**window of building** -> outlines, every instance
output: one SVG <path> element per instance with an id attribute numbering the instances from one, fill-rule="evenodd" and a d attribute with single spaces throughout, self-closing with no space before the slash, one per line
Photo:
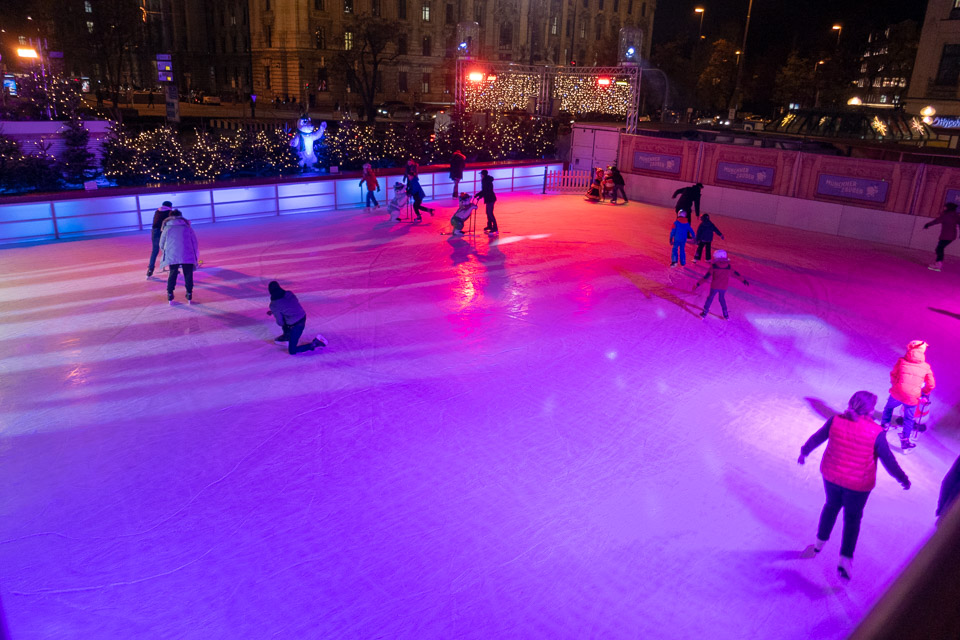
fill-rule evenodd
<path id="1" fill-rule="evenodd" d="M 550 35 L 558 35 L 559 27 L 559 16 L 555 15 L 551 17 L 550 28 Z"/>
<path id="2" fill-rule="evenodd" d="M 598 0 L 598 5 L 597 9 L 601 12 L 604 8 L 604 0 Z"/>
<path id="3" fill-rule="evenodd" d="M 647 3 L 642 1 L 641 6 L 641 17 L 644 17 L 646 14 L 646 9 Z"/>
<path id="4" fill-rule="evenodd" d="M 634 0 L 628 0 L 627 13 L 632 15 Z"/>
<path id="5" fill-rule="evenodd" d="M 943 85 L 956 86 L 960 77 L 960 45 L 952 44 L 944 45 L 936 79 L 936 84 Z"/>
<path id="6" fill-rule="evenodd" d="M 232 26 L 236 26 L 237 24 L 236 16 L 231 15 L 230 20 L 230 22 Z"/>
<path id="7" fill-rule="evenodd" d="M 619 10 L 620 0 L 613 0 L 613 10 L 615 13 L 620 11 Z"/>
<path id="8" fill-rule="evenodd" d="M 408 47 L 407 38 L 406 34 L 399 34 L 397 41 L 397 49 L 398 55 L 406 55 L 408 52 Z"/>
<path id="9" fill-rule="evenodd" d="M 353 47 L 354 35 L 351 31 L 344 31 L 344 50 L 352 50 Z"/>
<path id="10" fill-rule="evenodd" d="M 880 103 L 884 103 L 884 105 L 887 101 L 887 95 L 881 95 L 880 98 Z"/>
<path id="11" fill-rule="evenodd" d="M 265 41 L 265 45 L 268 49 L 272 47 L 272 26 L 266 25 L 264 31 Z"/>
<path id="12" fill-rule="evenodd" d="M 398 18 L 402 20 L 407 20 L 407 0 L 398 0 L 397 5 L 397 10 Z"/>
<path id="13" fill-rule="evenodd" d="M 579 36 L 581 40 L 585 38 L 586 30 L 586 22 L 585 20 L 580 22 L 580 30 Z"/>
<path id="14" fill-rule="evenodd" d="M 595 40 L 599 41 L 602 37 L 603 25 L 603 21 L 598 19 L 595 28 Z"/>
<path id="15" fill-rule="evenodd" d="M 325 92 L 329 90 L 329 75 L 327 70 L 325 66 L 321 65 L 317 70 L 317 89 L 321 92 Z"/>
<path id="16" fill-rule="evenodd" d="M 353 0 L 344 0 L 344 14 L 352 14 L 354 11 L 354 4 Z"/>
<path id="17" fill-rule="evenodd" d="M 317 11 L 324 11 L 325 9 L 324 4 L 324 0 L 314 0 L 314 9 Z"/>
<path id="18" fill-rule="evenodd" d="M 91 0 L 85 0 L 84 5 L 84 9 L 85 13 L 91 13 L 93 12 L 92 5 L 90 1 Z"/>
<path id="19" fill-rule="evenodd" d="M 88 32 L 92 34 L 94 31 L 94 22 L 90 21 L 86 21 L 86 25 Z"/>
<path id="20" fill-rule="evenodd" d="M 430 6 L 429 2 L 423 2 L 421 9 L 421 17 L 422 21 L 426 22 L 430 22 Z"/>
<path id="21" fill-rule="evenodd" d="M 445 7 L 445 23 L 448 25 L 452 25 L 455 23 L 454 12 L 454 7 L 452 3 L 447 3 Z"/>
<path id="22" fill-rule="evenodd" d="M 272 88 L 271 77 L 271 70 L 269 66 L 264 66 L 264 72 L 265 84 L 268 89 Z"/>
<path id="23" fill-rule="evenodd" d="M 476 0 L 474 4 L 474 20 L 478 25 L 483 26 L 483 21 L 485 13 L 484 1 L 480 0 Z"/>
<path id="24" fill-rule="evenodd" d="M 265 0 L 265 11 L 271 11 L 271 0 Z"/>
<path id="25" fill-rule="evenodd" d="M 405 69 L 401 69 L 398 73 L 398 92 L 405 93 L 409 91 L 408 84 L 408 71 Z"/>
<path id="26" fill-rule="evenodd" d="M 502 48 L 511 48 L 513 43 L 512 22 L 505 22 L 501 24 L 499 34 L 499 46 Z"/>
<path id="27" fill-rule="evenodd" d="M 573 22 L 572 20 L 568 20 L 566 24 L 566 36 L 568 37 L 572 37 L 573 33 Z"/>
<path id="28" fill-rule="evenodd" d="M 443 94 L 450 94 L 454 85 L 454 76 L 450 73 L 446 73 L 443 77 Z"/>
<path id="29" fill-rule="evenodd" d="M 583 0 L 583 8 L 587 9 L 588 7 L 589 9 L 589 0 Z"/>
<path id="30" fill-rule="evenodd" d="M 315 34 L 315 43 L 317 49 L 326 49 L 325 32 L 323 27 L 317 27 Z"/>
<path id="31" fill-rule="evenodd" d="M 431 91 L 430 79 L 431 79 L 430 73 L 423 73 L 421 81 L 421 94 L 429 94 Z"/>
<path id="32" fill-rule="evenodd" d="M 432 40 L 430 36 L 424 36 L 422 40 L 422 56 L 432 56 Z"/>
<path id="33" fill-rule="evenodd" d="M 372 0 L 371 5 L 371 14 L 378 17 L 381 16 L 382 11 L 381 6 L 381 0 Z"/>

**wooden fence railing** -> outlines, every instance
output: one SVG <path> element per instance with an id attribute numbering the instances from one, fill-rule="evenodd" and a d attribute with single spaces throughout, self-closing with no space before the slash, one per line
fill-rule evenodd
<path id="1" fill-rule="evenodd" d="M 586 191 L 589 186 L 593 174 L 593 170 L 568 170 L 564 171 L 556 170 L 551 171 L 547 170 L 544 174 L 544 182 L 543 193 L 554 192 L 571 192 Z"/>

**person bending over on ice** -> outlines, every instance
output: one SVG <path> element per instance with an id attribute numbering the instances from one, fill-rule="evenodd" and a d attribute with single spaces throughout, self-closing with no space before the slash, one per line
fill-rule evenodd
<path id="1" fill-rule="evenodd" d="M 289 355 L 294 355 L 301 352 L 314 350 L 318 347 L 326 347 L 326 340 L 319 334 L 310 342 L 302 345 L 298 345 L 299 340 L 305 330 L 306 314 L 293 291 L 284 290 L 277 281 L 271 281 L 268 285 L 270 300 L 268 315 L 272 315 L 279 326 L 283 329 L 283 333 L 275 338 L 275 342 L 280 343 L 287 342 Z"/>
<path id="2" fill-rule="evenodd" d="M 174 298 L 174 291 L 180 270 L 183 270 L 187 301 L 192 305 L 193 281 L 194 270 L 199 263 L 197 238 L 188 220 L 182 217 L 182 213 L 178 210 L 173 210 L 163 223 L 160 241 L 160 247 L 163 252 L 161 267 L 167 267 L 169 271 L 167 282 L 167 300 L 172 306 Z"/>
<path id="3" fill-rule="evenodd" d="M 450 221 L 453 228 L 452 235 L 463 235 L 463 228 L 466 221 L 473 212 L 477 210 L 478 206 L 472 202 L 469 193 L 464 193 L 459 194 L 459 204 L 458 208 L 452 216 Z"/>
<path id="4" fill-rule="evenodd" d="M 817 537 L 812 550 L 819 553 L 830 536 L 840 510 L 844 512 L 842 537 L 838 569 L 841 578 L 850 579 L 852 562 L 865 504 L 876 483 L 877 462 L 878 458 L 888 473 L 900 483 L 905 491 L 912 486 L 907 476 L 899 466 L 887 443 L 884 431 L 871 419 L 878 397 L 867 391 L 858 391 L 849 399 L 847 411 L 832 417 L 802 445 L 798 463 L 802 465 L 810 454 L 826 440 L 827 446 L 820 464 L 827 499 L 820 515 Z"/>
<path id="5" fill-rule="evenodd" d="M 954 203 L 948 203 L 940 216 L 928 223 L 924 225 L 924 230 L 940 223 L 941 229 L 938 243 L 935 250 L 935 262 L 928 267 L 932 270 L 937 271 L 941 270 L 944 257 L 944 249 L 958 237 L 958 227 L 960 227 L 960 215 L 957 211 L 957 205 Z"/>
<path id="6" fill-rule="evenodd" d="M 928 395 L 935 387 L 935 379 L 931 367 L 925 360 L 925 354 L 928 344 L 920 340 L 915 340 L 908 343 L 905 355 L 899 359 L 890 373 L 891 385 L 888 398 L 881 417 L 881 426 L 884 430 L 889 429 L 894 409 L 900 405 L 904 405 L 903 418 L 903 428 L 900 439 L 902 451 L 906 452 L 917 446 L 909 439 L 914 426 L 915 412 L 922 398 Z"/>
<path id="7" fill-rule="evenodd" d="M 400 182 L 396 182 L 394 185 L 394 194 L 387 207 L 388 212 L 391 220 L 399 220 L 401 213 L 407 205 L 408 201 L 408 197 L 406 193 L 404 185 Z"/>
<path id="8" fill-rule="evenodd" d="M 700 315 L 701 319 L 706 318 L 714 297 L 718 296 L 725 321 L 729 319 L 728 311 L 725 299 L 725 294 L 728 287 L 731 273 L 737 276 L 745 285 L 749 285 L 748 281 L 732 268 L 725 250 L 717 250 L 716 259 L 702 279 L 695 284 L 694 291 L 707 279 L 711 279 L 711 287 L 702 312 Z"/>
<path id="9" fill-rule="evenodd" d="M 706 259 L 709 263 L 711 259 L 711 250 L 714 233 L 722 238 L 724 237 L 718 228 L 711 222 L 709 214 L 703 214 L 700 224 L 697 229 L 696 236 L 697 248 L 693 262 L 696 263 L 700 260 L 703 250 L 706 249 Z"/>
<path id="10" fill-rule="evenodd" d="M 372 168 L 371 164 L 367 163 L 363 165 L 363 174 L 360 183 L 361 188 L 365 183 L 367 188 L 366 195 L 366 207 L 370 209 L 372 203 L 375 208 L 379 208 L 379 204 L 377 200 L 374 192 L 380 192 L 380 187 L 377 178 Z"/>
<path id="11" fill-rule="evenodd" d="M 702 183 L 698 183 L 688 187 L 681 188 L 675 191 L 672 197 L 680 196 L 675 206 L 675 211 L 679 212 L 681 211 L 694 212 L 694 207 L 698 219 L 700 216 L 700 202 L 703 185 Z"/>
<path id="12" fill-rule="evenodd" d="M 681 210 L 678 214 L 678 218 L 674 223 L 670 233 L 669 239 L 672 246 L 671 257 L 671 267 L 677 266 L 678 260 L 681 266 L 685 266 L 686 261 L 685 252 L 685 247 L 687 240 L 695 237 L 690 225 L 687 221 L 687 213 Z"/>
<path id="13" fill-rule="evenodd" d="M 589 201 L 594 202 L 599 202 L 602 197 L 602 182 L 601 177 L 595 175 L 584 197 Z"/>

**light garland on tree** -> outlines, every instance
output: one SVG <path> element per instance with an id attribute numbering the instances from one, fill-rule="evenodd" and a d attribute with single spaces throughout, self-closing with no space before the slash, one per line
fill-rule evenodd
<path id="1" fill-rule="evenodd" d="M 561 75 L 556 77 L 552 94 L 553 99 L 560 99 L 560 111 L 576 114 L 591 113 L 610 115 L 626 116 L 630 107 L 632 92 L 629 82 L 621 78 L 603 78 L 607 84 L 600 84 L 601 78 L 595 76 L 575 75 Z"/>
<path id="2" fill-rule="evenodd" d="M 500 75 L 488 74 L 480 82 L 468 79 L 464 92 L 468 111 L 507 111 L 527 108 L 531 99 L 535 100 L 540 96 L 543 78 L 540 74 L 516 73 L 505 73 Z"/>

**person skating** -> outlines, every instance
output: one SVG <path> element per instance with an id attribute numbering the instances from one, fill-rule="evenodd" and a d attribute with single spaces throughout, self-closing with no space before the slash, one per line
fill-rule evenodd
<path id="1" fill-rule="evenodd" d="M 367 189 L 366 194 L 366 208 L 371 207 L 371 201 L 375 208 L 379 208 L 379 204 L 377 200 L 374 192 L 380 192 L 380 187 L 378 181 L 371 165 L 368 163 L 363 165 L 363 174 L 360 183 L 361 187 L 365 185 Z"/>
<path id="2" fill-rule="evenodd" d="M 192 297 L 194 285 L 193 274 L 196 267 L 199 263 L 198 243 L 197 238 L 189 221 L 182 217 L 182 213 L 178 210 L 173 210 L 163 223 L 160 241 L 160 247 L 163 253 L 161 268 L 166 266 L 169 270 L 167 282 L 167 295 L 168 301 L 172 306 L 174 298 L 174 292 L 180 270 L 183 271 L 187 302 L 193 303 Z"/>
<path id="3" fill-rule="evenodd" d="M 689 213 L 696 212 L 697 218 L 700 218 L 700 204 L 703 187 L 703 183 L 698 183 L 688 187 L 681 188 L 675 191 L 672 197 L 676 198 L 679 196 L 675 206 L 675 212 L 685 211 Z"/>
<path id="4" fill-rule="evenodd" d="M 625 191 L 625 180 L 616 166 L 612 166 L 610 169 L 612 180 L 614 185 L 612 197 L 612 203 L 617 204 L 617 199 L 619 193 L 622 196 L 624 203 L 629 203 Z"/>
<path id="5" fill-rule="evenodd" d="M 420 184 L 418 176 L 415 174 L 407 176 L 407 192 L 413 199 L 414 203 L 413 208 L 419 222 L 422 220 L 421 211 L 426 211 L 434 216 L 434 209 L 421 205 L 425 197 L 425 192 Z"/>
<path id="6" fill-rule="evenodd" d="M 722 239 L 724 236 L 711 220 L 709 214 L 702 214 L 701 222 L 696 231 L 696 241 L 698 245 L 693 262 L 697 263 L 700 259 L 705 248 L 706 261 L 711 261 L 711 255 L 712 243 L 714 234 L 719 235 Z"/>
<path id="7" fill-rule="evenodd" d="M 156 259 L 159 254 L 160 248 L 160 240 L 163 222 L 166 220 L 172 210 L 172 202 L 168 201 L 164 201 L 159 208 L 156 209 L 153 219 L 151 234 L 152 249 L 147 271 L 146 276 L 149 280 L 153 275 L 155 268 Z"/>
<path id="8" fill-rule="evenodd" d="M 589 201 L 594 202 L 599 202 L 602 198 L 602 179 L 595 174 L 592 180 L 584 197 Z"/>
<path id="9" fill-rule="evenodd" d="M 413 159 L 409 159 L 405 167 L 405 171 L 404 175 L 402 179 L 404 183 L 409 183 L 410 179 L 414 178 L 418 178 L 419 172 L 419 167 L 417 162 Z"/>
<path id="10" fill-rule="evenodd" d="M 453 183 L 453 196 L 454 198 L 458 197 L 459 188 L 459 184 L 463 177 L 463 172 L 465 168 L 466 160 L 465 156 L 459 149 L 453 153 L 450 162 L 450 169 L 449 176 Z"/>
<path id="11" fill-rule="evenodd" d="M 694 291 L 709 278 L 710 282 L 710 293 L 707 297 L 707 301 L 703 305 L 703 311 L 699 318 L 706 318 L 715 295 L 720 298 L 720 307 L 723 311 L 723 320 L 730 320 L 730 315 L 727 311 L 727 290 L 730 285 L 730 274 L 737 276 L 745 285 L 750 286 L 749 282 L 732 267 L 727 257 L 727 252 L 722 249 L 717 249 L 717 259 L 710 265 L 710 269 L 693 287 Z"/>
<path id="12" fill-rule="evenodd" d="M 881 418 L 881 427 L 885 430 L 889 428 L 893 412 L 896 407 L 903 405 L 903 429 L 901 435 L 901 448 L 905 453 L 916 446 L 909 438 L 914 426 L 915 412 L 922 397 L 928 395 L 935 387 L 935 380 L 931 366 L 925 361 L 925 354 L 928 344 L 921 340 L 915 340 L 908 343 L 905 355 L 899 359 L 890 373 L 891 386 L 888 399 L 884 407 Z"/>
<path id="13" fill-rule="evenodd" d="M 910 480 L 898 464 L 887 443 L 884 431 L 872 419 L 878 397 L 867 391 L 857 391 L 849 400 L 847 410 L 828 419 L 824 425 L 807 440 L 801 448 L 798 463 L 802 465 L 810 454 L 826 440 L 827 446 L 822 458 L 820 468 L 824 483 L 826 500 L 820 516 L 814 551 L 819 553 L 829 538 L 841 508 L 844 513 L 838 572 L 843 579 L 851 579 L 852 561 L 858 537 L 865 503 L 876 483 L 877 462 L 878 458 L 886 470 L 907 491 L 911 485 Z"/>
<path id="14" fill-rule="evenodd" d="M 941 484 L 936 514 L 937 518 L 942 518 L 960 493 L 960 458 L 959 456 L 945 476 Z"/>
<path id="15" fill-rule="evenodd" d="M 408 201 L 408 197 L 402 182 L 396 182 L 394 185 L 394 195 L 388 204 L 387 209 L 391 220 L 399 220 L 401 213 L 407 205 Z"/>
<path id="16" fill-rule="evenodd" d="M 489 175 L 487 170 L 485 169 L 480 171 L 481 179 L 481 191 L 477 193 L 475 197 L 479 200 L 482 199 L 485 203 L 485 210 L 487 221 L 487 225 L 483 230 L 493 234 L 499 233 L 496 219 L 494 215 L 494 206 L 497 199 L 493 189 L 493 177 Z"/>
<path id="17" fill-rule="evenodd" d="M 940 271 L 942 267 L 942 263 L 944 259 L 944 249 L 958 237 L 958 227 L 960 227 L 960 215 L 957 211 L 957 205 L 954 203 L 947 203 L 942 214 L 930 222 L 924 225 L 924 230 L 939 223 L 941 226 L 939 240 L 935 250 L 935 262 L 928 267 L 932 270 Z"/>
<path id="18" fill-rule="evenodd" d="M 671 257 L 671 267 L 677 266 L 678 260 L 681 266 L 685 266 L 686 261 L 685 252 L 685 246 L 688 239 L 695 237 L 691 227 L 687 220 L 687 215 L 686 211 L 679 211 L 677 220 L 674 223 L 671 229 L 669 239 L 672 246 Z"/>
<path id="19" fill-rule="evenodd" d="M 459 193 L 459 204 L 458 208 L 452 216 L 450 221 L 453 228 L 452 235 L 463 235 L 463 229 L 466 221 L 475 210 L 479 207 L 471 201 L 471 196 L 467 193 Z"/>
<path id="20" fill-rule="evenodd" d="M 602 199 L 609 199 L 613 202 L 615 191 L 615 183 L 612 174 L 612 170 L 608 168 L 602 175 Z"/>
<path id="21" fill-rule="evenodd" d="M 326 339 L 319 333 L 311 342 L 300 345 L 299 340 L 305 330 L 306 313 L 293 292 L 283 289 L 277 281 L 271 281 L 268 285 L 268 291 L 270 295 L 269 309 L 266 314 L 273 316 L 277 324 L 283 329 L 283 333 L 275 338 L 276 343 L 288 343 L 288 354 L 293 355 L 306 351 L 311 351 L 317 348 L 326 346 Z"/>

